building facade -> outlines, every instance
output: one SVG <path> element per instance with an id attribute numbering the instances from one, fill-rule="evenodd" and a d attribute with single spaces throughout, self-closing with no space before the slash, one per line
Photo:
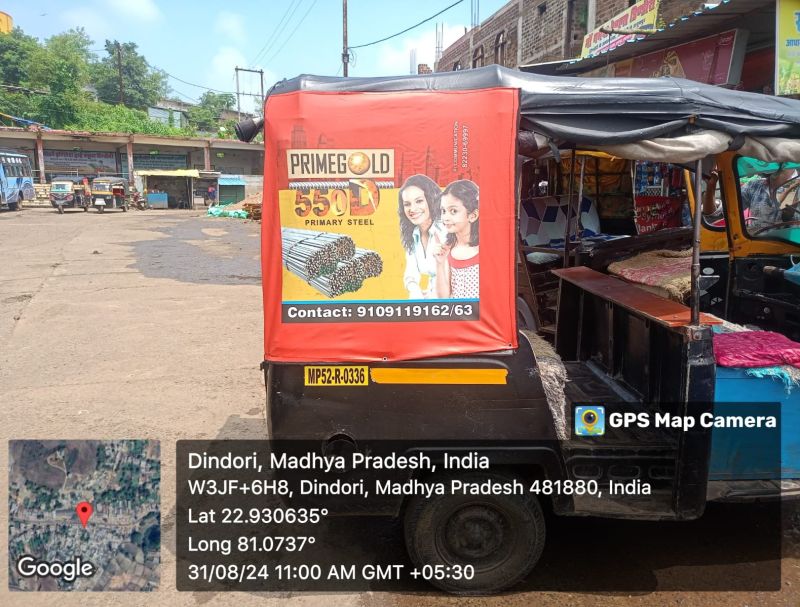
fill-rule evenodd
<path id="1" fill-rule="evenodd" d="M 188 116 L 190 109 L 197 106 L 187 102 L 174 99 L 163 99 L 154 105 L 147 108 L 148 117 L 152 120 L 177 127 L 183 127 L 188 126 L 189 122 Z M 236 121 L 246 118 L 253 118 L 253 114 L 246 112 L 239 113 L 235 110 L 224 109 L 220 114 L 220 122 L 226 122 L 232 120 Z"/>
<path id="2" fill-rule="evenodd" d="M 511 0 L 477 27 L 467 32 L 444 51 L 435 68 L 438 72 L 497 64 L 514 68 L 529 64 L 558 61 L 579 57 L 586 34 L 633 6 L 647 0 L 540 0 Z M 700 9 L 706 4 L 699 0 L 661 0 L 658 7 L 659 22 L 664 25 Z"/>
<path id="3" fill-rule="evenodd" d="M 43 130 L 12 127 L 1 127 L 0 132 L 0 147 L 26 153 L 29 157 L 38 183 L 47 183 L 56 175 L 78 175 L 90 178 L 101 174 L 120 176 L 132 181 L 134 171 L 153 170 L 194 169 L 232 175 L 262 175 L 264 159 L 263 144 L 213 138 L 186 138 L 124 133 L 89 133 L 55 130 Z"/>

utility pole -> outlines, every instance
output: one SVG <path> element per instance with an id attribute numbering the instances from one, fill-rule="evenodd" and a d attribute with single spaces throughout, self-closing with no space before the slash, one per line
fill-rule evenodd
<path id="1" fill-rule="evenodd" d="M 348 78 L 348 65 L 349 61 L 348 40 L 347 8 L 347 0 L 343 0 L 343 47 L 342 54 L 343 76 Z"/>
<path id="2" fill-rule="evenodd" d="M 241 107 L 240 100 L 239 77 L 239 69 L 240 69 L 237 65 L 235 68 L 236 96 L 237 102 L 237 121 L 241 121 Z"/>
<path id="3" fill-rule="evenodd" d="M 121 52 L 121 47 L 119 42 L 116 42 L 117 65 L 118 69 L 119 89 L 119 103 L 123 105 L 125 101 L 124 94 L 124 89 L 122 69 Z"/>
<path id="4" fill-rule="evenodd" d="M 247 72 L 259 74 L 260 78 L 260 100 L 262 109 L 263 111 L 264 97 L 264 72 L 262 68 L 258 70 L 245 68 L 239 68 L 238 65 L 235 69 L 236 73 L 237 101 L 237 107 L 239 114 L 238 119 L 241 120 L 241 112 L 239 100 L 240 95 L 249 95 L 253 97 L 259 97 L 254 93 L 240 93 L 239 88 L 239 72 Z"/>
<path id="5" fill-rule="evenodd" d="M 261 110 L 263 114 L 264 102 L 265 104 L 264 87 L 264 73 L 262 68 L 260 71 L 259 69 L 260 79 L 261 102 Z"/>

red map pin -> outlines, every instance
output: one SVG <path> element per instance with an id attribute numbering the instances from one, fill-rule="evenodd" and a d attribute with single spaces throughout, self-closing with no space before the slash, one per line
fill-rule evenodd
<path id="1" fill-rule="evenodd" d="M 86 528 L 88 520 L 92 516 L 93 512 L 93 506 L 89 503 L 84 501 L 77 504 L 76 509 L 77 515 L 81 522 L 83 527 Z"/>

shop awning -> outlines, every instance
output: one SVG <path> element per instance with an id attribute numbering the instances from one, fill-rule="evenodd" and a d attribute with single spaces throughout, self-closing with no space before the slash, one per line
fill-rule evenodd
<path id="1" fill-rule="evenodd" d="M 181 177 L 188 177 L 199 178 L 199 171 L 195 169 L 176 169 L 172 170 L 150 170 L 134 171 L 134 175 L 145 176 Z"/>
<path id="2" fill-rule="evenodd" d="M 242 177 L 238 175 L 226 175 L 219 177 L 218 182 L 220 186 L 244 186 L 247 184 Z"/>

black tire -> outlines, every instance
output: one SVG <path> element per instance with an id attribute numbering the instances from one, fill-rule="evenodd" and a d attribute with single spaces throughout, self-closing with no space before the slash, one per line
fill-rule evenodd
<path id="1" fill-rule="evenodd" d="M 83 207 L 83 211 L 86 212 L 88 212 L 88 209 L 89 207 L 85 205 Z"/>
<path id="2" fill-rule="evenodd" d="M 63 205 L 58 205 L 58 213 L 60 214 L 64 214 L 64 210 Z"/>
<path id="3" fill-rule="evenodd" d="M 17 211 L 21 210 L 21 205 L 18 201 L 14 203 L 9 203 L 8 206 L 10 211 Z"/>
<path id="4" fill-rule="evenodd" d="M 123 212 L 127 212 L 128 208 L 127 205 L 124 205 L 121 207 Z"/>
<path id="5" fill-rule="evenodd" d="M 404 520 L 405 544 L 411 560 L 418 569 L 426 565 L 460 566 L 473 565 L 475 574 L 472 579 L 429 580 L 432 584 L 445 591 L 458 594 L 487 594 L 499 592 L 516 584 L 527 576 L 540 558 L 545 542 L 545 524 L 542 510 L 535 496 L 527 493 L 527 484 L 513 474 L 497 471 L 486 471 L 434 477 L 425 481 L 445 483 L 445 495 L 428 498 L 414 496 L 407 505 Z M 449 490 L 452 479 L 481 483 L 488 481 L 499 483 L 520 482 L 525 491 L 522 495 L 452 495 Z"/>
<path id="6" fill-rule="evenodd" d="M 104 213 L 105 207 L 101 205 L 101 206 L 96 207 L 98 208 L 98 212 L 103 213 Z"/>

